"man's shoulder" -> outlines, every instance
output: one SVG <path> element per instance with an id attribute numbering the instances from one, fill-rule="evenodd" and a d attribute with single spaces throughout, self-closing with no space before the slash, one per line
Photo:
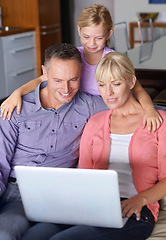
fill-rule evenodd
<path id="1" fill-rule="evenodd" d="M 91 94 L 79 91 L 78 92 L 75 97 L 76 101 L 75 100 L 76 105 L 80 107 L 81 106 L 83 107 L 81 108 L 86 108 L 89 112 L 90 116 L 91 116 L 99 112 L 103 111 L 108 110 L 108 108 L 104 102 L 101 96 L 97 95 L 91 95 Z"/>
<path id="2" fill-rule="evenodd" d="M 99 95 L 92 95 L 88 93 L 82 91 L 78 91 L 76 96 L 76 100 L 82 102 L 86 105 L 87 104 L 99 103 L 103 105 L 105 105 L 101 96 Z"/>
<path id="3" fill-rule="evenodd" d="M 27 115 L 33 111 L 36 104 L 36 96 L 35 91 L 30 93 L 29 93 L 23 96 L 22 95 L 22 100 L 21 113 L 18 115 L 15 108 L 15 111 L 13 112 L 13 116 L 17 118 L 19 117 L 23 117 L 23 116 Z"/>

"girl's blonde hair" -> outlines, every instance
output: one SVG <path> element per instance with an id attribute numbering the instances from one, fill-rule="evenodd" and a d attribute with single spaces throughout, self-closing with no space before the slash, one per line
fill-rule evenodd
<path id="1" fill-rule="evenodd" d="M 98 4 L 94 4 L 85 8 L 81 13 L 78 20 L 78 25 L 80 29 L 84 27 L 88 27 L 92 25 L 98 25 L 102 23 L 104 28 L 106 28 L 106 29 L 109 34 L 110 30 L 113 30 L 113 23 L 110 12 L 109 11 L 104 5 Z M 109 46 L 110 39 L 109 41 L 109 38 L 106 42 L 106 46 Z"/>
<path id="2" fill-rule="evenodd" d="M 117 52 L 110 52 L 103 57 L 98 64 L 96 70 L 96 78 L 97 82 L 102 80 L 103 76 L 107 78 L 106 81 L 109 81 L 113 79 L 123 80 L 126 79 L 130 79 L 134 74 L 135 76 L 135 70 L 133 65 L 130 59 L 124 54 Z"/>

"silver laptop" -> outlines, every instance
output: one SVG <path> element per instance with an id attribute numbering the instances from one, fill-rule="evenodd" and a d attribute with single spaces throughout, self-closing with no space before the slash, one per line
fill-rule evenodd
<path id="1" fill-rule="evenodd" d="M 77 225 L 86 225 L 104 227 L 109 227 L 120 228 L 125 224 L 122 218 L 118 180 L 118 176 L 116 172 L 112 170 L 103 170 L 60 168 L 38 167 L 20 166 L 16 166 L 15 170 L 17 181 L 20 191 L 25 211 L 27 218 L 32 221 L 43 222 L 47 222 Z"/>

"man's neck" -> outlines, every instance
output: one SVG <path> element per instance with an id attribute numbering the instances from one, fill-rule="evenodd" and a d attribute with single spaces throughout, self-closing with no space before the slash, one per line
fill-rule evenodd
<path id="1" fill-rule="evenodd" d="M 41 89 L 40 92 L 40 101 L 43 108 L 52 108 L 56 110 L 57 109 L 63 105 L 64 104 L 56 104 L 55 101 L 51 101 L 50 96 L 48 93 L 48 86 L 46 87 Z"/>

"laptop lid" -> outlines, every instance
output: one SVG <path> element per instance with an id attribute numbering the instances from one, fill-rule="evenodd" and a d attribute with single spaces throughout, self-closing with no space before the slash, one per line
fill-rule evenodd
<path id="1" fill-rule="evenodd" d="M 38 167 L 20 166 L 16 166 L 15 170 L 17 181 L 20 191 L 26 215 L 28 219 L 32 221 L 79 225 L 86 225 L 104 227 L 108 227 L 121 228 L 123 225 L 120 200 L 118 180 L 117 172 L 110 170 L 96 170 L 88 169 L 60 168 Z"/>

